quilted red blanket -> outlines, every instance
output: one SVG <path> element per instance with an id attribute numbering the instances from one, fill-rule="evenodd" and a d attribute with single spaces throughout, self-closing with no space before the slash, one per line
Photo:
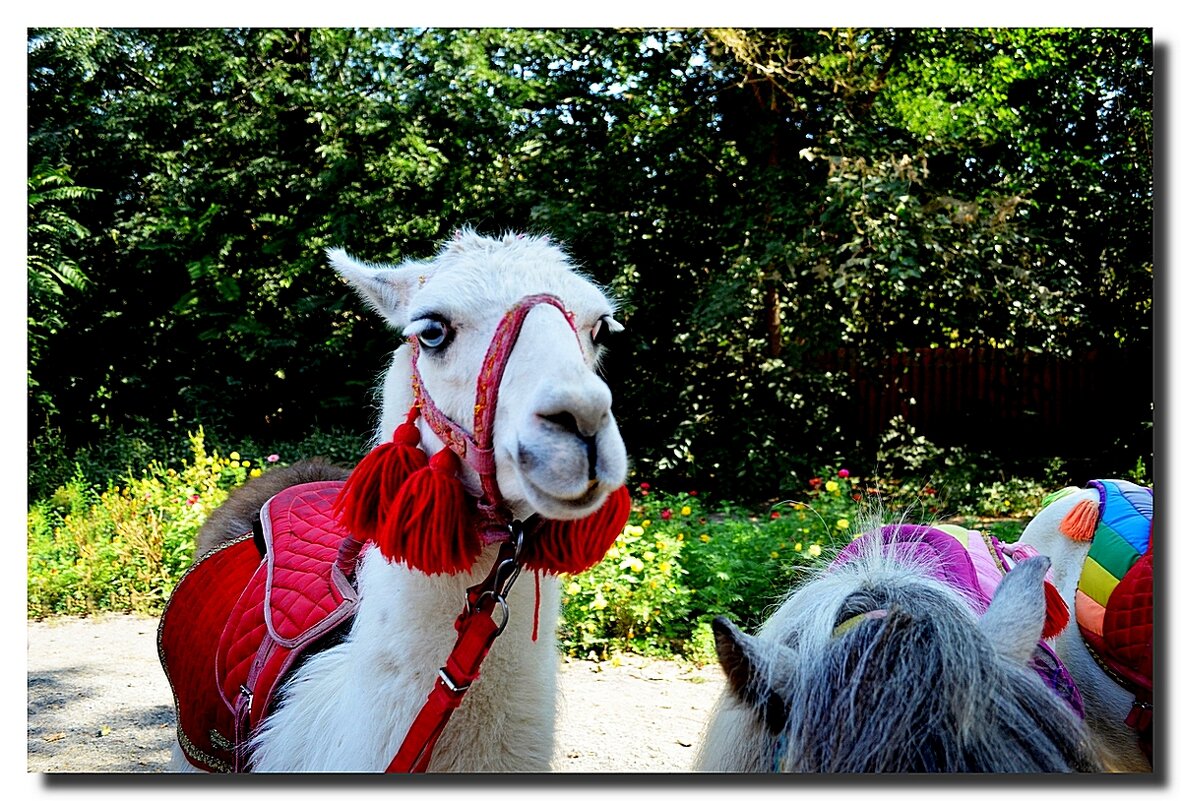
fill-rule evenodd
<path id="1" fill-rule="evenodd" d="M 351 578 L 361 544 L 336 522 L 331 507 L 344 482 L 318 482 L 291 487 L 275 495 L 261 510 L 259 539 L 250 532 L 201 558 L 180 580 L 163 614 L 158 633 L 159 656 L 173 692 L 178 722 L 178 739 L 187 759 L 199 769 L 221 772 L 247 771 L 244 746 L 249 734 L 267 712 L 281 678 L 301 654 L 354 615 L 357 597 Z"/>

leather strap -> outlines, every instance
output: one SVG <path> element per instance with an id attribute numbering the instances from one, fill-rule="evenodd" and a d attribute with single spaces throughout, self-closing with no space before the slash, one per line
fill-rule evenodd
<path id="1" fill-rule="evenodd" d="M 399 750 L 386 769 L 387 773 L 426 772 L 436 743 L 454 711 L 459 707 L 467 691 L 479 676 L 479 668 L 494 642 L 508 623 L 507 594 L 520 571 L 518 559 L 524 535 L 523 528 L 519 523 L 512 523 L 513 538 L 502 544 L 493 568 L 483 582 L 467 589 L 465 610 L 456 619 L 457 640 L 424 705 L 413 722 Z M 494 617 L 494 612 L 499 607 L 503 616 L 499 624 Z"/>

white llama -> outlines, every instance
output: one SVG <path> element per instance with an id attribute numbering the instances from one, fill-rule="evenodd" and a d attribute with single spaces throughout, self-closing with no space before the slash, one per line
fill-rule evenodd
<path id="1" fill-rule="evenodd" d="M 512 516 L 521 521 L 535 514 L 557 521 L 585 518 L 624 482 L 628 458 L 611 410 L 612 395 L 596 370 L 606 332 L 620 329 L 607 294 L 574 269 L 563 251 L 546 239 L 511 235 L 496 240 L 463 230 L 432 259 L 393 266 L 359 264 L 341 250 L 329 251 L 330 263 L 394 329 L 418 340 L 417 366 L 423 388 L 442 414 L 472 432 L 477 375 L 502 317 L 524 297 L 543 293 L 560 300 L 561 307 L 542 302 L 528 311 L 503 373 L 494 420 L 495 479 Z M 429 575 L 385 558 L 376 547 L 366 550 L 357 569 L 359 600 L 351 630 L 343 641 L 309 657 L 284 683 L 273 710 L 250 739 L 248 766 L 253 771 L 380 771 L 390 764 L 456 641 L 455 621 L 468 588 L 483 579 L 493 565 L 498 547 L 486 546 L 469 572 Z M 512 592 L 513 619 L 487 656 L 473 685 L 434 748 L 429 770 L 459 772 L 537 772 L 551 769 L 557 696 L 559 581 L 553 575 L 525 573 Z M 381 388 L 382 415 L 374 443 L 387 442 L 414 404 L 410 344 L 396 349 Z M 428 455 L 444 445 L 421 417 L 416 422 Z M 480 477 L 464 463 L 462 479 L 470 495 L 480 495 Z M 178 752 L 173 767 L 189 768 Z"/>
<path id="2" fill-rule="evenodd" d="M 1123 655 L 1125 668 L 1135 655 L 1141 663 L 1152 664 L 1152 592 L 1115 590 L 1127 574 L 1114 567 L 1112 559 L 1124 569 L 1137 564 L 1145 584 L 1151 588 L 1151 557 L 1142 562 L 1136 548 L 1119 536 L 1140 537 L 1139 551 L 1143 552 L 1144 538 L 1150 537 L 1152 518 L 1152 493 L 1123 481 L 1102 481 L 1084 488 L 1070 487 L 1059 490 L 1027 526 L 1018 542 L 1050 558 L 1052 579 L 1069 610 L 1070 623 L 1056 640 L 1054 647 L 1078 685 L 1084 699 L 1087 724 L 1095 736 L 1107 770 L 1115 772 L 1152 772 L 1152 764 L 1143 746 L 1151 741 L 1151 669 L 1147 674 L 1147 700 L 1143 696 L 1146 682 L 1129 681 L 1127 675 L 1116 674 L 1106 660 Z M 1120 654 L 1100 654 L 1084 639 L 1083 630 L 1087 625 L 1119 635 L 1120 613 L 1129 621 L 1146 618 L 1150 625 L 1125 632 L 1126 646 Z M 1117 524 L 1099 534 L 1100 514 L 1109 510 L 1124 514 L 1124 521 L 1133 530 L 1116 532 Z M 1104 610 L 1086 596 L 1087 579 L 1100 585 L 1109 597 Z M 1144 734 L 1131 726 L 1139 713 L 1149 715 L 1140 722 Z M 1092 550 L 1095 538 L 1104 539 L 1099 557 Z M 1093 625 L 1088 618 L 1106 619 L 1107 627 Z"/>

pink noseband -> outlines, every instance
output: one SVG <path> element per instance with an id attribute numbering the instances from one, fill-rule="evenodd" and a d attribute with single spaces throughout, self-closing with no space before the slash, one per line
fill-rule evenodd
<path id="1" fill-rule="evenodd" d="M 574 332 L 581 351 L 582 347 L 572 315 L 557 297 L 547 294 L 536 294 L 525 297 L 506 312 L 493 335 L 477 379 L 474 412 L 474 430 L 470 433 L 451 419 L 438 408 L 424 386 L 417 364 L 420 347 L 416 336 L 410 336 L 412 377 L 415 404 L 430 427 L 446 446 L 479 475 L 483 494 L 477 501 L 480 536 L 485 543 L 507 539 L 512 518 L 500 493 L 496 479 L 493 429 L 500 386 L 508 360 L 515 346 L 528 313 L 539 304 L 549 304 L 561 312 Z"/>

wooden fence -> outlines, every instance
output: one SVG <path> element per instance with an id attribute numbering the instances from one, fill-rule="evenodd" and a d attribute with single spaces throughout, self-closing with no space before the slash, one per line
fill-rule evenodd
<path id="1" fill-rule="evenodd" d="M 1113 450 L 1139 449 L 1147 459 L 1152 449 L 1152 429 L 1144 425 L 1152 419 L 1154 364 L 1152 350 L 1095 350 L 1066 358 L 1040 353 L 964 348 L 922 348 L 889 355 L 885 360 L 867 364 L 853 350 L 841 349 L 817 359 L 820 368 L 849 375 L 852 398 L 844 416 L 855 433 L 874 442 L 894 416 L 900 415 L 919 432 L 939 443 L 967 445 L 1010 457 L 1085 459 Z"/>

